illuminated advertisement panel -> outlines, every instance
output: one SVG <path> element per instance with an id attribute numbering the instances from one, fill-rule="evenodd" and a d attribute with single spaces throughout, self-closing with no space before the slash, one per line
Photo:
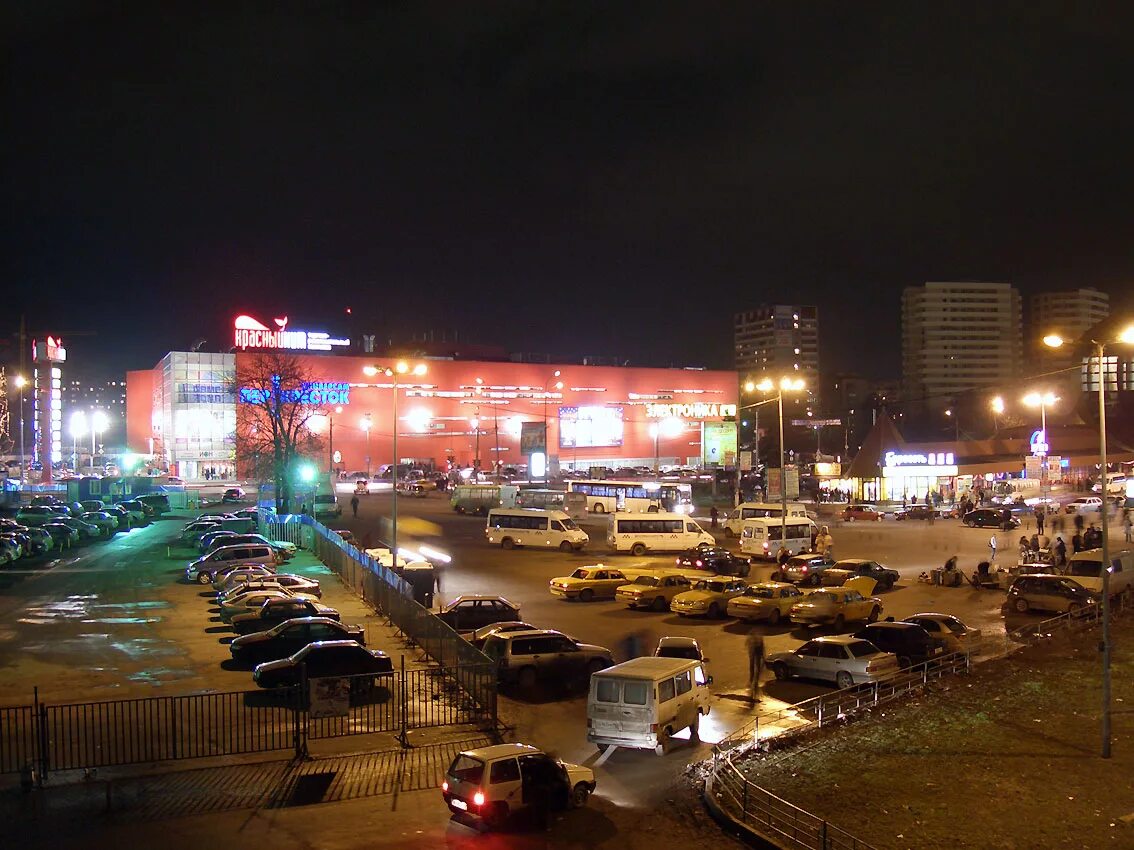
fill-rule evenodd
<path id="1" fill-rule="evenodd" d="M 624 429 L 622 406 L 580 406 L 580 407 L 559 407 L 559 444 L 560 448 L 616 447 L 622 445 Z"/>

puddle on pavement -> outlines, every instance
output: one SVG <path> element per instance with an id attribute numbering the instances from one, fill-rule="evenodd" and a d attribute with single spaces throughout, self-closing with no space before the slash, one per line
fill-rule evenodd
<path id="1" fill-rule="evenodd" d="M 98 595 L 71 595 L 62 600 L 51 601 L 29 606 L 18 622 L 23 624 L 44 625 L 75 620 L 88 623 L 123 624 L 142 624 L 156 622 L 161 618 L 131 616 L 125 616 L 132 612 L 169 608 L 170 602 L 160 600 L 149 600 L 121 603 L 97 603 Z M 121 612 L 121 616 L 97 617 L 104 611 Z"/>
<path id="2" fill-rule="evenodd" d="M 127 679 L 132 682 L 143 683 L 159 686 L 174 681 L 191 677 L 195 674 L 189 670 L 166 668 L 153 668 L 129 675 Z"/>

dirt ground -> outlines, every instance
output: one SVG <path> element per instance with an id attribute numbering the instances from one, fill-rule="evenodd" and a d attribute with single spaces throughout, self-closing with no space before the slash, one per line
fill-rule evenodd
<path id="1" fill-rule="evenodd" d="M 843 727 L 832 727 L 776 752 L 747 755 L 740 763 L 755 783 L 825 819 L 878 848 L 951 848 L 1134 848 L 1134 619 L 1127 617 L 1112 624 L 1113 740 L 1111 759 L 1100 759 L 1101 669 L 1097 631 L 1051 638 L 1011 656 L 979 665 L 971 675 L 932 685 L 929 693 L 879 709 Z"/>

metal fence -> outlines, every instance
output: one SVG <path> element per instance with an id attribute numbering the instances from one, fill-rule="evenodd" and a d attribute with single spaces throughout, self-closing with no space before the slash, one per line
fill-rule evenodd
<path id="1" fill-rule="evenodd" d="M 347 699 L 329 710 L 326 703 L 310 696 L 324 680 L 311 680 L 307 689 L 297 686 L 274 689 L 79 703 L 43 704 L 0 709 L 0 773 L 15 773 L 33 766 L 40 778 L 52 772 L 290 749 L 305 754 L 308 740 L 385 732 L 396 733 L 403 742 L 409 730 L 460 724 L 495 726 L 495 668 L 490 664 L 476 665 L 476 669 L 440 668 L 405 670 L 404 663 L 390 675 L 346 677 L 334 680 Z M 464 682 L 476 683 L 472 690 L 465 689 Z"/>

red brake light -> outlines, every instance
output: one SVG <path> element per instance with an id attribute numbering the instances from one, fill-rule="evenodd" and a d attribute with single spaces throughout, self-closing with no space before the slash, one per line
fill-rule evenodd
<path id="1" fill-rule="evenodd" d="M 449 784 L 448 784 L 447 780 L 446 780 L 441 783 L 441 788 L 443 792 L 448 792 L 449 788 Z"/>
<path id="2" fill-rule="evenodd" d="M 474 793 L 473 800 L 474 804 L 478 807 L 482 807 L 485 801 L 485 797 L 482 791 L 479 790 Z"/>
<path id="3" fill-rule="evenodd" d="M 802 572 L 807 572 L 809 568 L 807 567 L 809 566 L 804 565 L 801 569 Z"/>
<path id="4" fill-rule="evenodd" d="M 703 565 L 703 561 L 701 560 L 697 560 L 694 564 L 698 567 L 702 567 Z"/>

